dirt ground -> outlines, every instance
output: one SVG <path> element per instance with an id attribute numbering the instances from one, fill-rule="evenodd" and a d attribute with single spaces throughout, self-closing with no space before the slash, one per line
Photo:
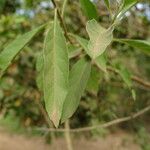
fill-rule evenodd
<path id="1" fill-rule="evenodd" d="M 100 138 L 96 140 L 87 140 L 83 139 L 83 138 L 79 140 L 75 139 L 73 141 L 74 150 L 141 150 L 139 146 L 137 144 L 136 145 L 132 136 L 122 131 L 119 131 L 119 132 L 108 135 L 106 138 Z M 31 138 L 21 135 L 17 135 L 11 134 L 5 131 L 1 131 L 0 129 L 0 150 L 67 150 L 66 148 L 66 144 L 64 139 L 57 139 L 57 141 L 51 145 L 46 144 L 44 141 L 44 139 L 37 137 L 29 137 Z"/>

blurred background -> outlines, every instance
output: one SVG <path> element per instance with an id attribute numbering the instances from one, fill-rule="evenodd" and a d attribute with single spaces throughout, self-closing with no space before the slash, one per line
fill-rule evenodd
<path id="1" fill-rule="evenodd" d="M 41 33 L 27 46 L 24 49 L 9 68 L 3 77 L 0 81 L 0 150 L 30 150 L 65 149 L 64 133 L 51 133 L 37 129 L 42 128 L 46 128 L 47 124 L 43 115 L 41 107 L 44 103 L 41 94 L 36 85 L 36 77 L 37 73 L 36 68 L 36 58 L 43 48 L 44 33 Z M 126 85 L 118 75 L 110 72 L 106 73 L 100 72 L 95 68 L 93 68 L 92 72 L 86 91 L 81 100 L 79 108 L 70 120 L 70 124 L 71 128 L 75 128 L 95 125 L 107 122 L 111 120 L 130 115 L 132 112 L 136 112 L 150 104 L 150 89 L 142 86 L 134 82 L 133 87 L 136 92 L 136 100 L 134 101 L 130 91 Z M 75 133 L 71 134 L 76 149 L 99 150 L 112 150 L 150 150 L 150 119 L 148 113 L 136 119 L 107 129 L 99 129 L 82 133 Z M 0 52 L 10 42 L 18 36 L 48 21 L 52 21 L 54 12 L 52 3 L 48 0 L 0 0 Z M 114 66 L 122 66 L 126 67 L 130 73 L 146 81 L 150 81 L 150 57 L 137 49 L 134 49 L 124 44 L 114 43 L 108 48 L 106 53 L 107 57 L 107 65 L 111 64 Z M 139 3 L 128 12 L 116 28 L 114 33 L 114 37 L 119 38 L 125 38 L 142 39 L 150 41 L 150 1 L 146 0 Z M 64 20 L 67 26 L 68 31 L 88 38 L 85 28 L 86 21 L 88 20 L 84 15 L 78 0 L 69 0 L 65 12 L 65 16 Z M 99 16 L 98 21 L 102 26 L 107 27 L 110 25 L 110 15 L 103 1 L 104 0 L 95 0 L 94 2 L 98 11 Z M 117 1 L 112 1 L 111 4 L 112 12 L 116 10 L 118 3 Z M 62 7 L 63 0 L 56 0 L 58 6 Z"/>

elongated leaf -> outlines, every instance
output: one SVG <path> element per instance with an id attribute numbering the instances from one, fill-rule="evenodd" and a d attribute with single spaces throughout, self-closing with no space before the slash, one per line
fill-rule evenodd
<path id="1" fill-rule="evenodd" d="M 0 54 L 0 75 L 1 77 L 4 72 L 9 66 L 17 54 L 23 49 L 25 45 L 27 45 L 34 36 L 46 26 L 44 25 L 41 26 L 33 30 L 22 35 L 17 38 L 4 49 Z"/>
<path id="2" fill-rule="evenodd" d="M 86 85 L 88 81 L 90 74 L 91 70 L 91 66 L 90 62 L 88 62 L 83 58 L 82 58 L 74 65 L 70 73 L 69 89 L 68 94 L 64 103 L 63 111 L 61 119 L 62 122 L 66 121 L 67 119 L 71 117 L 76 110 L 78 106 L 82 95 L 86 87 Z"/>
<path id="3" fill-rule="evenodd" d="M 98 18 L 98 14 L 95 6 L 90 0 L 80 0 L 81 7 L 84 13 L 90 21 L 90 19 L 97 19 Z"/>
<path id="4" fill-rule="evenodd" d="M 108 9 L 110 9 L 110 4 L 109 0 L 104 0 L 105 3 Z"/>
<path id="5" fill-rule="evenodd" d="M 112 27 L 108 29 L 106 29 L 102 27 L 98 24 L 96 20 L 92 19 L 93 20 L 88 21 L 86 27 L 88 33 L 90 38 L 90 40 L 88 44 L 88 53 L 91 57 L 92 58 L 94 59 L 99 56 L 105 51 L 107 47 L 111 42 L 113 38 L 113 33 L 112 35 L 113 29 L 113 27 Z"/>
<path id="6" fill-rule="evenodd" d="M 126 84 L 130 90 L 133 100 L 136 100 L 136 93 L 134 89 L 132 89 L 132 83 L 131 74 L 124 66 L 120 65 L 118 71 L 118 72 L 122 78 L 123 80 Z"/>
<path id="7" fill-rule="evenodd" d="M 55 17 L 54 22 L 50 27 L 45 39 L 45 45 L 43 53 L 44 63 L 43 85 L 44 89 L 44 97 L 46 109 L 50 118 L 53 122 L 56 127 L 59 125 L 59 122 L 62 114 L 63 104 L 65 100 L 66 94 L 67 96 L 68 86 L 69 66 L 69 61 L 67 48 L 66 41 L 61 28 L 57 19 L 57 14 L 55 10 Z"/>
<path id="8" fill-rule="evenodd" d="M 132 7 L 139 1 L 137 0 L 124 0 L 123 3 L 121 10 L 117 17 L 119 19 Z"/>
<path id="9" fill-rule="evenodd" d="M 118 71 L 123 80 L 127 85 L 130 89 L 132 86 L 131 74 L 129 72 L 125 67 L 121 66 L 120 65 L 120 69 Z"/>
<path id="10" fill-rule="evenodd" d="M 115 39 L 113 40 L 119 42 L 123 43 L 128 44 L 128 45 L 140 50 L 149 55 L 150 55 L 150 42 L 144 40 L 140 40 L 126 39 Z"/>

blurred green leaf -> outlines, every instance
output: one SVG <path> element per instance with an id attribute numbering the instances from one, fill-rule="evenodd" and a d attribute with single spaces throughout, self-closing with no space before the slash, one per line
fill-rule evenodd
<path id="1" fill-rule="evenodd" d="M 69 58 L 72 58 L 81 53 L 82 49 L 79 47 L 69 44 L 68 47 Z"/>
<path id="2" fill-rule="evenodd" d="M 90 19 L 97 19 L 98 18 L 98 14 L 95 6 L 90 0 L 80 0 L 81 7 L 84 13 L 90 21 Z"/>
<path id="3" fill-rule="evenodd" d="M 99 68 L 106 73 L 107 71 L 107 67 L 106 63 L 107 65 L 107 60 L 105 54 L 103 54 L 101 55 L 95 59 L 95 61 Z"/>
<path id="4" fill-rule="evenodd" d="M 0 54 L 0 76 L 2 76 L 4 72 L 9 66 L 12 62 L 16 55 L 28 44 L 35 35 L 45 27 L 45 25 L 43 25 L 39 27 L 35 29 L 34 29 L 31 31 L 22 35 L 17 38 L 5 48 L 4 49 Z"/>
<path id="5" fill-rule="evenodd" d="M 129 72 L 124 66 L 120 65 L 118 71 L 123 80 L 127 85 L 130 89 L 132 86 L 131 74 Z"/>
<path id="6" fill-rule="evenodd" d="M 102 75 L 96 67 L 92 67 L 90 77 L 87 84 L 87 88 L 86 89 L 91 92 L 95 94 L 96 96 L 99 88 L 100 81 L 102 77 Z"/>
<path id="7" fill-rule="evenodd" d="M 68 88 L 69 67 L 69 63 L 68 52 L 66 42 L 64 35 L 57 18 L 57 13 L 55 10 L 55 18 L 53 24 L 50 25 L 49 29 L 45 38 L 44 48 L 43 53 L 44 64 L 43 75 L 43 84 L 44 94 L 44 98 L 46 109 L 50 118 L 53 122 L 56 127 L 58 127 L 59 123 L 62 113 L 63 105 L 67 94 Z"/>
<path id="8" fill-rule="evenodd" d="M 150 55 L 150 42 L 144 40 L 140 40 L 128 39 L 115 39 L 113 40 L 119 42 L 123 43 L 128 44 L 128 45 L 140 50 L 149 55 Z"/>
<path id="9" fill-rule="evenodd" d="M 109 0 L 104 0 L 105 3 L 108 9 L 110 9 L 110 4 Z"/>
<path id="10" fill-rule="evenodd" d="M 78 106 L 82 95 L 85 89 L 90 75 L 91 69 L 91 63 L 87 61 L 83 58 L 82 58 L 75 64 L 71 70 L 69 79 L 69 89 L 68 94 L 64 103 L 62 114 L 61 121 L 63 122 L 67 120 L 67 119 L 71 117 L 76 110 Z"/>
<path id="11" fill-rule="evenodd" d="M 121 19 L 122 16 L 132 7 L 139 1 L 137 0 L 123 0 L 123 4 L 119 13 L 117 17 L 117 19 Z"/>

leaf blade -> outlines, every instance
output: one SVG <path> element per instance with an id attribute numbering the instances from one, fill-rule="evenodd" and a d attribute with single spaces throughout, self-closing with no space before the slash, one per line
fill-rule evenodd
<path id="1" fill-rule="evenodd" d="M 114 39 L 114 41 L 122 43 L 127 44 L 130 46 L 140 50 L 149 55 L 150 55 L 150 42 L 144 40 L 140 40 L 128 39 Z"/>
<path id="2" fill-rule="evenodd" d="M 86 27 L 86 29 L 89 35 L 90 39 L 89 43 L 88 44 L 88 52 L 92 59 L 94 59 L 101 55 L 106 49 L 113 39 L 113 35 L 112 33 L 114 28 L 113 26 L 108 29 L 106 29 L 102 27 L 98 24 L 96 20 L 92 19 L 93 20 L 88 21 Z"/>
<path id="3" fill-rule="evenodd" d="M 37 33 L 45 27 L 45 25 L 43 25 L 31 31 L 26 33 L 21 36 L 20 36 L 17 38 L 4 49 L 0 54 L 0 77 L 2 76 L 5 71 L 9 66 L 16 56 L 30 41 Z"/>
<path id="4" fill-rule="evenodd" d="M 95 6 L 90 0 L 80 0 L 81 7 L 84 13 L 87 17 L 89 19 L 97 19 L 98 18 L 98 14 Z"/>
<path id="5" fill-rule="evenodd" d="M 55 17 L 54 22 L 47 33 L 45 40 L 45 46 L 43 52 L 44 63 L 43 76 L 44 97 L 46 109 L 50 118 L 53 122 L 56 127 L 58 127 L 61 116 L 64 101 L 67 94 L 68 86 L 69 66 L 68 52 L 67 49 L 66 41 L 61 28 L 57 19 L 57 14 L 55 10 Z"/>
<path id="6" fill-rule="evenodd" d="M 61 119 L 62 123 L 63 122 L 69 118 L 70 118 L 77 108 L 79 104 L 80 100 L 81 97 L 86 87 L 88 79 L 89 79 L 91 67 L 91 63 L 86 61 L 83 57 L 82 59 L 77 62 L 73 67 L 70 73 L 70 83 L 69 81 L 70 88 L 68 94 L 64 103 L 63 111 Z"/>

